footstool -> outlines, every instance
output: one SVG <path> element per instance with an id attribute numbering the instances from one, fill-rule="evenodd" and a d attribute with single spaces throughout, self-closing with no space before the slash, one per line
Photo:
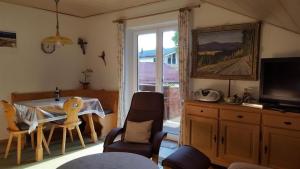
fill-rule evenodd
<path id="1" fill-rule="evenodd" d="M 210 159 L 204 154 L 196 149 L 190 146 L 184 145 L 186 146 L 182 146 L 175 152 L 162 161 L 162 165 L 164 168 L 165 169 L 207 169 L 210 167 L 211 163 Z"/>

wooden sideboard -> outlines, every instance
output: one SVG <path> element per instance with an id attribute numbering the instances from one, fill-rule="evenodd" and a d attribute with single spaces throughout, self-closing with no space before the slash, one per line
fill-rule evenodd
<path id="1" fill-rule="evenodd" d="M 245 162 L 264 165 L 272 168 L 289 169 L 300 169 L 300 114 L 292 113 L 289 112 L 285 113 L 269 110 L 247 107 L 239 105 L 232 105 L 220 103 L 209 103 L 194 101 L 185 101 L 185 111 L 184 144 L 190 145 L 198 149 L 202 152 L 209 156 L 213 163 L 227 167 L 231 162 Z"/>

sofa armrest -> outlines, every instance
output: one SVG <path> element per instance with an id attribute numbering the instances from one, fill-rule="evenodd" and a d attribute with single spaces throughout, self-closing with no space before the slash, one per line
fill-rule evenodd
<path id="1" fill-rule="evenodd" d="M 160 146 L 163 139 L 167 136 L 167 132 L 160 131 L 162 132 L 158 132 L 154 135 L 153 142 L 153 154 L 154 154 L 158 155 L 159 153 Z"/>
<path id="2" fill-rule="evenodd" d="M 115 128 L 111 130 L 106 137 L 104 143 L 104 150 L 105 148 L 105 147 L 113 143 L 116 137 L 124 132 L 124 129 L 122 128 Z"/>

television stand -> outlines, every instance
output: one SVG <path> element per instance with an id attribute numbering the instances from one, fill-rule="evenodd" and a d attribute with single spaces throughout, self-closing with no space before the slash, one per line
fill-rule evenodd
<path id="1" fill-rule="evenodd" d="M 266 109 L 269 109 L 283 113 L 288 112 L 300 113 L 300 108 L 296 107 L 291 107 L 279 105 L 265 104 L 267 105 L 262 106 Z"/>

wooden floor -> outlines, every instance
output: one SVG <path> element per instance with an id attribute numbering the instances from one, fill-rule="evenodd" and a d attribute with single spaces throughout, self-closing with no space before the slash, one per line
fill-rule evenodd
<path id="1" fill-rule="evenodd" d="M 88 139 L 85 140 L 86 148 L 82 149 L 79 139 L 75 138 L 73 144 L 67 137 L 66 151 L 65 155 L 61 155 L 61 142 L 56 142 L 52 143 L 49 147 L 52 155 L 48 155 L 44 150 L 44 160 L 40 162 L 35 162 L 35 151 L 31 148 L 30 144 L 22 150 L 22 160 L 21 165 L 16 165 L 16 151 L 12 150 L 9 154 L 7 159 L 4 159 L 4 154 L 0 154 L 0 169 L 54 169 L 66 162 L 79 157 L 91 154 L 102 153 L 103 149 L 103 141 L 100 140 L 97 144 L 93 143 L 92 140 Z"/>
<path id="2" fill-rule="evenodd" d="M 65 155 L 61 155 L 61 142 L 55 142 L 50 145 L 51 155 L 48 155 L 45 151 L 44 156 L 44 160 L 40 162 L 35 162 L 35 152 L 30 145 L 26 146 L 22 152 L 22 161 L 21 165 L 16 165 L 16 151 L 12 150 L 9 154 L 8 158 L 4 160 L 4 154 L 0 154 L 0 169 L 54 169 L 63 164 L 74 159 L 79 157 L 98 153 L 102 153 L 103 149 L 103 140 L 100 140 L 97 144 L 93 143 L 91 139 L 85 139 L 86 148 L 82 149 L 79 141 L 77 138 L 72 144 L 68 138 L 67 140 L 66 149 Z M 162 145 L 161 143 L 159 162 L 160 162 L 175 151 L 176 151 L 178 146 L 176 142 L 168 141 L 163 141 Z M 215 166 L 214 169 L 224 169 L 221 167 Z M 163 168 L 159 165 L 160 169 Z"/>

